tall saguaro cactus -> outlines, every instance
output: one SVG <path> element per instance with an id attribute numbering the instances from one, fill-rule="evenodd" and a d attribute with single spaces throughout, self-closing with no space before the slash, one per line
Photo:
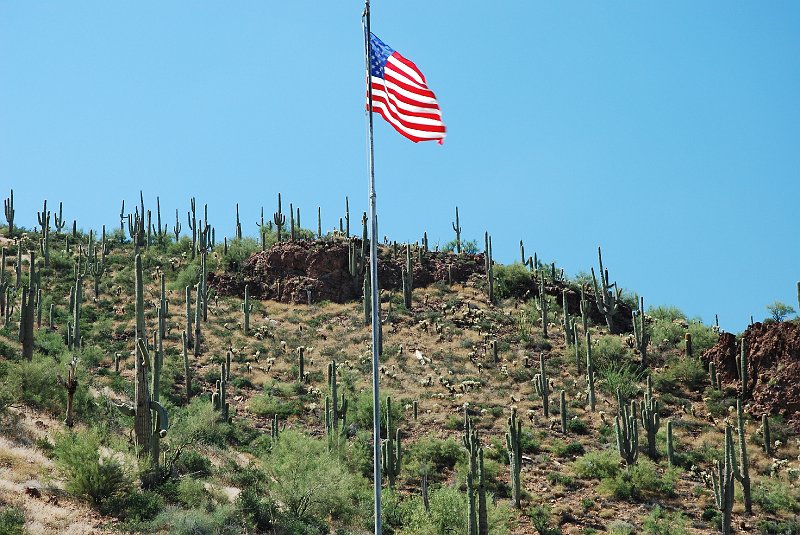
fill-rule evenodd
<path id="1" fill-rule="evenodd" d="M 462 229 L 460 225 L 459 218 L 459 213 L 457 205 L 455 211 L 455 220 L 452 224 L 453 229 L 456 234 L 456 250 L 457 254 L 461 254 L 461 231 Z"/>
<path id="2" fill-rule="evenodd" d="M 488 523 L 487 492 L 484 471 L 484 460 L 483 449 L 480 445 L 477 432 L 465 410 L 464 420 L 465 433 L 462 442 L 468 452 L 469 464 L 469 471 L 468 476 L 471 480 L 472 488 L 468 488 L 468 535 L 488 535 Z M 475 505 L 475 491 L 477 491 L 477 512 Z"/>
<path id="3" fill-rule="evenodd" d="M 601 284 L 599 286 L 595 275 L 594 268 L 591 269 L 596 302 L 599 311 L 604 315 L 609 331 L 613 333 L 615 330 L 614 317 L 617 311 L 619 301 L 621 298 L 621 291 L 616 282 L 610 284 L 608 270 L 603 267 L 601 250 L 598 246 L 598 256 L 599 260 Z"/>
<path id="4" fill-rule="evenodd" d="M 485 232 L 485 271 L 487 279 L 488 293 L 488 299 L 490 304 L 494 304 L 494 277 L 492 251 L 492 240 L 488 232 Z"/>
<path id="5" fill-rule="evenodd" d="M 64 387 L 67 393 L 67 400 L 66 417 L 64 422 L 65 426 L 71 428 L 74 424 L 74 420 L 73 416 L 74 412 L 74 404 L 73 406 L 74 395 L 78 386 L 77 373 L 77 357 L 73 356 L 67 367 L 67 376 L 65 380 L 60 374 L 57 377 L 58 382 Z"/>
<path id="6" fill-rule="evenodd" d="M 402 460 L 401 433 L 399 428 L 395 429 L 394 438 L 392 432 L 391 397 L 386 397 L 386 434 L 387 438 L 382 442 L 382 451 L 383 471 L 386 473 L 390 488 L 395 488 L 396 479 L 399 474 Z"/>
<path id="7" fill-rule="evenodd" d="M 660 426 L 659 402 L 654 399 L 652 392 L 652 386 L 651 377 L 647 376 L 647 388 L 641 410 L 642 427 L 646 431 L 647 439 L 647 453 L 650 458 L 654 460 L 657 458 L 656 439 L 656 434 Z"/>
<path id="8" fill-rule="evenodd" d="M 273 221 L 276 227 L 277 240 L 278 244 L 281 240 L 282 229 L 286 221 L 286 217 L 282 214 L 281 207 L 281 195 L 282 194 L 278 193 L 278 210 L 273 215 Z"/>
<path id="9" fill-rule="evenodd" d="M 241 309 L 243 313 L 243 331 L 246 337 L 249 334 L 250 313 L 253 311 L 253 306 L 250 302 L 249 291 L 249 285 L 245 285 L 244 296 L 244 300 L 241 305 Z"/>
<path id="10" fill-rule="evenodd" d="M 519 509 L 521 505 L 521 472 L 522 462 L 521 439 L 521 422 L 517 417 L 517 413 L 516 408 L 512 408 L 511 416 L 507 422 L 506 442 L 509 458 L 512 492 L 512 499 L 516 508 Z"/>
<path id="11" fill-rule="evenodd" d="M 625 462 L 627 467 L 631 467 L 635 463 L 638 458 L 638 430 L 637 409 L 635 400 L 630 402 L 630 410 L 627 405 L 621 404 L 620 409 L 621 413 L 615 417 L 615 428 L 618 453 Z"/>
<path id="12" fill-rule="evenodd" d="M 716 461 L 716 470 L 712 470 L 712 481 L 716 505 L 722 516 L 721 531 L 722 535 L 731 535 L 732 511 L 734 500 L 734 488 L 736 460 L 733 446 L 731 426 L 726 425 L 725 434 L 725 448 L 724 461 Z"/>
<path id="13" fill-rule="evenodd" d="M 547 375 L 544 363 L 544 353 L 541 353 L 539 359 L 539 373 L 535 375 L 533 380 L 537 393 L 542 397 L 543 413 L 545 417 L 549 417 L 549 394 L 550 390 L 549 379 Z"/>
<path id="14" fill-rule="evenodd" d="M 29 279 L 29 284 L 27 288 L 23 286 L 20 318 L 19 335 L 19 339 L 22 344 L 22 357 L 30 361 L 33 356 L 33 331 L 35 307 L 35 296 L 34 287 L 36 274 L 35 271 L 35 253 L 30 250 Z M 20 256 L 18 253 L 18 269 L 21 263 Z M 9 315 L 8 310 L 5 314 Z"/>
<path id="15" fill-rule="evenodd" d="M 644 300 L 643 296 L 640 300 L 639 310 L 632 311 L 632 319 L 634 330 L 634 336 L 635 346 L 640 354 L 640 368 L 644 370 L 647 366 L 647 350 L 650 340 L 650 335 L 646 328 L 644 317 Z"/>
<path id="16" fill-rule="evenodd" d="M 141 256 L 137 254 L 135 258 L 135 304 L 136 318 L 135 341 L 135 375 L 134 405 L 124 404 L 117 405 L 121 412 L 134 417 L 134 434 L 138 455 L 144 457 L 150 455 L 150 470 L 141 477 L 146 487 L 155 484 L 160 478 L 159 468 L 160 448 L 160 439 L 166 436 L 168 425 L 168 414 L 159 401 L 159 384 L 158 377 L 161 367 L 162 352 L 154 350 L 153 361 L 147 346 L 147 337 L 145 333 L 144 310 L 144 285 Z"/>
<path id="17" fill-rule="evenodd" d="M 8 224 L 6 234 L 7 237 L 12 237 L 14 229 L 14 219 L 15 215 L 14 202 L 14 193 L 12 188 L 10 192 L 10 197 L 4 200 L 4 212 L 7 223 Z"/>
<path id="18" fill-rule="evenodd" d="M 340 399 L 338 395 L 337 370 L 337 362 L 334 360 L 328 364 L 328 377 L 329 395 L 325 400 L 325 418 L 326 432 L 328 436 L 329 448 L 332 448 L 334 440 L 338 442 L 339 437 L 346 436 L 347 431 L 346 426 L 346 416 L 348 403 L 343 392 Z"/>
<path id="19" fill-rule="evenodd" d="M 744 398 L 748 395 L 748 356 L 749 350 L 747 340 L 742 337 L 740 355 L 737 361 L 739 375 L 741 382 L 741 397 Z"/>
<path id="20" fill-rule="evenodd" d="M 739 461 L 735 475 L 737 480 L 741 483 L 745 511 L 748 515 L 752 513 L 752 504 L 751 489 L 749 473 L 749 457 L 747 451 L 745 431 L 744 412 L 743 414 L 741 399 L 737 399 L 737 423 L 739 456 Z"/>
<path id="21" fill-rule="evenodd" d="M 406 309 L 411 310 L 412 304 L 413 282 L 413 264 L 410 252 L 410 245 L 406 243 L 406 259 L 405 264 L 402 268 L 401 273 L 403 298 Z"/>

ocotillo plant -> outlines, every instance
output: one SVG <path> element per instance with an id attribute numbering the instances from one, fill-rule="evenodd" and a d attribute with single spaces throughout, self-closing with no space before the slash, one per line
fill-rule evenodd
<path id="1" fill-rule="evenodd" d="M 725 448 L 724 461 L 716 461 L 716 470 L 712 470 L 712 481 L 716 504 L 718 509 L 722 513 L 721 531 L 723 535 L 731 535 L 732 511 L 734 499 L 735 462 L 735 454 L 733 448 L 731 427 L 726 424 L 725 437 Z"/>
<path id="2" fill-rule="evenodd" d="M 70 428 L 74 426 L 73 409 L 73 405 L 74 395 L 77 389 L 78 385 L 76 370 L 78 360 L 76 356 L 73 356 L 67 367 L 67 376 L 65 380 L 60 374 L 57 377 L 58 382 L 64 387 L 67 393 L 67 398 L 66 417 L 64 421 L 65 426 Z"/>
<path id="3" fill-rule="evenodd" d="M 741 349 L 739 358 L 737 360 L 739 375 L 741 383 L 741 397 L 744 398 L 748 395 L 748 356 L 749 348 L 746 339 L 742 338 L 741 343 Z"/>
<path id="4" fill-rule="evenodd" d="M 461 228 L 459 220 L 459 215 L 458 208 L 456 205 L 455 212 L 455 222 L 452 223 L 452 227 L 456 234 L 456 250 L 457 254 L 461 254 Z"/>
<path id="5" fill-rule="evenodd" d="M 33 251 L 30 251 L 29 278 L 29 285 L 27 288 L 23 287 L 20 314 L 19 339 L 22 344 L 22 357 L 30 361 L 33 356 L 33 347 L 34 305 L 35 297 L 33 293 L 33 286 L 35 279 L 35 255 Z M 18 262 L 21 263 L 18 255 Z M 7 312 L 7 317 L 11 315 Z M 21 249 L 21 245 L 17 247 Z"/>
<path id="6" fill-rule="evenodd" d="M 588 401 L 591 411 L 595 410 L 596 403 L 595 399 L 594 372 L 592 352 L 591 339 L 590 330 L 585 330 L 586 356 L 586 367 L 587 379 Z"/>
<path id="7" fill-rule="evenodd" d="M 413 278 L 413 265 L 410 250 L 410 245 L 406 243 L 406 259 L 405 266 L 403 266 L 401 271 L 402 283 L 402 289 L 404 302 L 406 309 L 411 310 L 412 304 Z"/>
<path id="8" fill-rule="evenodd" d="M 161 367 L 160 356 L 156 353 L 153 360 L 147 347 L 147 340 L 144 330 L 144 288 L 141 257 L 138 253 L 135 258 L 135 296 L 136 322 L 135 339 L 136 343 L 135 360 L 135 374 L 134 405 L 124 404 L 117 405 L 121 412 L 134 417 L 134 434 L 138 455 L 150 457 L 150 471 L 142 475 L 142 482 L 147 486 L 154 484 L 160 479 L 159 469 L 160 439 L 167 435 L 168 423 L 168 414 L 159 402 L 158 379 Z M 151 392 L 151 383 L 154 388 Z"/>
<path id="9" fill-rule="evenodd" d="M 767 414 L 762 414 L 762 432 L 763 444 L 764 450 L 766 455 L 771 456 L 772 454 L 772 445 L 770 428 L 769 417 Z"/>
<path id="10" fill-rule="evenodd" d="M 623 403 L 620 408 L 621 413 L 615 417 L 615 427 L 618 453 L 625 462 L 628 469 L 635 463 L 638 458 L 638 424 L 636 403 L 633 399 L 630 404 L 630 409 Z"/>
<path id="11" fill-rule="evenodd" d="M 6 235 L 8 238 L 12 237 L 14 229 L 14 219 L 15 215 L 14 202 L 14 192 L 11 188 L 10 197 L 4 200 L 4 212 L 6 220 L 8 225 Z"/>
<path id="12" fill-rule="evenodd" d="M 521 469 L 522 465 L 521 436 L 521 422 L 517 417 L 516 408 L 512 408 L 511 416 L 507 422 L 506 443 L 509 459 L 513 502 L 515 507 L 519 510 L 521 503 Z"/>
<path id="13" fill-rule="evenodd" d="M 659 402 L 653 398 L 651 377 L 647 376 L 647 388 L 641 410 L 641 417 L 643 429 L 646 431 L 647 443 L 647 454 L 652 460 L 657 460 L 656 438 L 656 434 L 660 426 Z"/>
<path id="14" fill-rule="evenodd" d="M 539 373 L 535 375 L 533 380 L 536 391 L 542 398 L 543 413 L 545 417 L 549 417 L 549 392 L 550 388 L 549 381 L 544 364 L 544 354 L 541 352 L 539 360 Z"/>
<path id="15" fill-rule="evenodd" d="M 737 399 L 737 426 L 739 454 L 739 463 L 736 465 L 735 476 L 742 486 L 742 492 L 745 511 L 748 515 L 752 513 L 752 504 L 751 489 L 749 473 L 749 458 L 746 443 L 744 415 L 743 413 L 741 399 Z"/>
<path id="16" fill-rule="evenodd" d="M 610 332 L 614 332 L 614 317 L 618 308 L 618 303 L 621 297 L 621 291 L 616 282 L 612 284 L 609 280 L 608 270 L 603 268 L 601 250 L 598 246 L 598 254 L 600 269 L 601 285 L 598 284 L 593 267 L 591 270 L 596 302 L 598 309 L 604 316 Z"/>
<path id="17" fill-rule="evenodd" d="M 383 471 L 387 476 L 390 488 L 394 488 L 397 476 L 399 475 L 402 460 L 401 433 L 399 428 L 396 428 L 393 439 L 392 428 L 391 403 L 391 398 L 387 396 L 386 401 L 386 434 L 387 438 L 382 442 L 382 451 Z"/>
<path id="18" fill-rule="evenodd" d="M 540 312 L 542 324 L 542 330 L 544 339 L 548 337 L 548 315 L 549 301 L 545 291 L 544 277 L 542 276 L 540 280 L 538 294 L 535 300 L 536 307 Z"/>
<path id="19" fill-rule="evenodd" d="M 640 299 L 639 311 L 632 311 L 632 321 L 634 329 L 634 338 L 635 346 L 640 355 L 640 368 L 644 370 L 647 366 L 647 350 L 650 340 L 650 333 L 648 332 L 644 317 L 644 300 L 642 296 Z"/>
<path id="20" fill-rule="evenodd" d="M 329 395 L 325 400 L 325 423 L 329 444 L 329 449 L 332 449 L 334 442 L 338 443 L 339 437 L 345 437 L 347 432 L 346 425 L 346 416 L 348 403 L 343 392 L 340 399 L 338 394 L 337 371 L 337 362 L 334 360 L 328 364 L 328 377 Z"/>
<path id="21" fill-rule="evenodd" d="M 278 210 L 273 215 L 273 221 L 276 228 L 277 240 L 278 244 L 281 240 L 281 236 L 283 227 L 286 221 L 286 217 L 282 214 L 281 207 L 281 195 L 282 194 L 278 193 Z"/>
<path id="22" fill-rule="evenodd" d="M 245 336 L 249 335 L 249 331 L 250 313 L 252 312 L 253 306 L 250 302 L 249 293 L 249 285 L 245 285 L 244 296 L 244 300 L 241 305 L 241 309 L 243 313 L 243 331 Z"/>

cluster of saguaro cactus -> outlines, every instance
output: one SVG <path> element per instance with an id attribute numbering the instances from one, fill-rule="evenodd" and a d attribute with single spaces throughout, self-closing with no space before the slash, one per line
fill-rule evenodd
<path id="1" fill-rule="evenodd" d="M 639 450 L 637 408 L 635 400 L 631 400 L 630 408 L 624 403 L 618 390 L 617 394 L 620 412 L 615 418 L 615 426 L 617 447 L 619 455 L 625 462 L 627 467 L 632 466 L 638 458 Z"/>
<path id="2" fill-rule="evenodd" d="M 67 377 L 63 378 L 60 374 L 57 377 L 58 382 L 64 387 L 67 393 L 67 398 L 66 417 L 63 423 L 68 427 L 73 427 L 74 423 L 74 404 L 73 406 L 74 395 L 78 387 L 77 372 L 77 358 L 74 354 L 70 362 L 67 366 Z"/>
<path id="3" fill-rule="evenodd" d="M 220 367 L 220 379 L 215 382 L 216 390 L 212 395 L 212 405 L 215 410 L 220 412 L 220 420 L 224 422 L 229 422 L 229 412 L 230 408 L 227 394 L 228 386 L 228 382 L 230 375 L 230 353 L 228 353 L 225 362 Z"/>
<path id="4" fill-rule="evenodd" d="M 460 225 L 458 208 L 456 205 L 455 212 L 455 220 L 452 224 L 453 229 L 456 234 L 456 250 L 457 254 L 461 254 L 461 231 L 462 229 Z"/>
<path id="5" fill-rule="evenodd" d="M 517 413 L 516 408 L 512 408 L 511 416 L 507 420 L 506 445 L 509 458 L 512 493 L 512 499 L 515 507 L 519 509 L 521 504 L 521 474 L 522 460 L 521 437 L 522 433 L 521 426 L 521 422 L 517 417 Z"/>
<path id="6" fill-rule="evenodd" d="M 168 423 L 168 414 L 159 401 L 159 379 L 163 355 L 156 351 L 153 360 L 147 346 L 147 339 L 144 329 L 144 287 L 141 256 L 137 254 L 135 258 L 135 296 L 136 321 L 135 340 L 136 345 L 135 356 L 135 384 L 133 405 L 123 404 L 117 405 L 121 412 L 134 417 L 134 432 L 137 450 L 140 456 L 150 456 L 150 471 L 143 475 L 143 484 L 150 485 L 160 480 L 159 466 L 160 450 L 160 439 L 167 435 Z"/>
<path id="7" fill-rule="evenodd" d="M 403 455 L 401 443 L 401 430 L 397 428 L 392 432 L 393 426 L 391 410 L 391 398 L 387 396 L 386 401 L 386 427 L 385 432 L 387 438 L 382 442 L 381 447 L 383 472 L 386 474 L 390 488 L 395 488 L 396 479 L 400 471 Z"/>
<path id="8" fill-rule="evenodd" d="M 542 327 L 543 338 L 548 338 L 548 315 L 549 301 L 545 291 L 544 276 L 541 276 L 539 283 L 538 294 L 535 299 L 535 306 L 540 312 Z"/>
<path id="9" fill-rule="evenodd" d="M 621 291 L 616 282 L 610 284 L 608 270 L 603 267 L 601 250 L 598 246 L 598 254 L 600 270 L 601 285 L 598 284 L 593 267 L 591 270 L 596 302 L 598 309 L 604 316 L 610 332 L 614 332 L 614 320 L 618 307 L 618 303 L 621 297 Z"/>
<path id="10" fill-rule="evenodd" d="M 647 366 L 647 350 L 650 340 L 650 333 L 648 332 L 644 318 L 644 298 L 641 296 L 640 301 L 639 310 L 632 310 L 632 321 L 634 329 L 634 339 L 635 347 L 638 351 L 640 355 L 640 368 L 645 369 Z"/>
<path id="11" fill-rule="evenodd" d="M 545 417 L 549 417 L 549 398 L 550 386 L 549 379 L 547 375 L 544 363 L 544 353 L 541 353 L 539 359 L 539 373 L 536 374 L 533 379 L 536 391 L 542 398 L 543 413 Z"/>
<path id="12" fill-rule="evenodd" d="M 410 245 L 406 243 L 406 259 L 405 264 L 401 270 L 403 299 L 405 306 L 408 310 L 411 310 L 412 304 L 413 282 L 413 265 L 410 250 Z"/>
<path id="13" fill-rule="evenodd" d="M 7 227 L 6 236 L 10 238 L 13 235 L 14 225 L 15 210 L 14 205 L 14 193 L 12 188 L 10 192 L 10 197 L 4 200 L 4 212 L 7 223 Z"/>
<path id="14" fill-rule="evenodd" d="M 337 362 L 334 360 L 328 364 L 328 377 L 329 395 L 325 400 L 325 425 L 329 443 L 329 448 L 332 448 L 334 443 L 338 443 L 339 437 L 346 436 L 347 431 L 346 426 L 346 419 L 348 402 L 343 392 L 340 398 L 338 393 L 337 372 Z"/>
<path id="15" fill-rule="evenodd" d="M 22 357 L 30 361 L 33 356 L 33 337 L 35 292 L 34 287 L 36 278 L 35 263 L 35 255 L 33 251 L 30 251 L 29 276 L 29 283 L 28 287 L 23 287 L 22 291 L 20 315 L 19 339 L 22 344 Z M 18 253 L 17 266 L 19 283 L 19 270 L 21 267 L 21 255 Z M 21 249 L 20 245 L 17 250 Z"/>
<path id="16" fill-rule="evenodd" d="M 594 381 L 595 377 L 594 371 L 590 331 L 586 328 L 585 333 L 586 355 L 587 396 L 591 412 L 595 410 L 596 402 Z"/>
<path id="17" fill-rule="evenodd" d="M 469 470 L 467 477 L 468 507 L 468 535 L 488 535 L 488 520 L 487 497 L 484 469 L 483 450 L 479 441 L 477 432 L 465 409 L 464 422 L 465 433 L 462 438 L 462 442 L 468 452 Z M 477 495 L 477 509 L 476 506 L 476 493 Z"/>
<path id="18" fill-rule="evenodd" d="M 494 277 L 492 251 L 492 240 L 490 235 L 486 231 L 485 236 L 485 271 L 487 279 L 487 286 L 488 300 L 492 305 L 494 302 Z"/>
<path id="19" fill-rule="evenodd" d="M 249 285 L 245 285 L 244 294 L 244 300 L 241 305 L 241 309 L 243 313 L 243 321 L 242 325 L 245 336 L 249 335 L 250 313 L 252 312 L 253 306 L 250 302 L 249 291 Z"/>
<path id="20" fill-rule="evenodd" d="M 721 530 L 723 535 L 731 535 L 732 511 L 734 499 L 734 485 L 736 466 L 735 451 L 734 453 L 731 428 L 728 424 L 725 430 L 725 446 L 724 461 L 716 460 L 716 469 L 712 471 L 712 481 L 716 506 L 722 515 Z"/>
<path id="21" fill-rule="evenodd" d="M 659 402 L 654 399 L 652 391 L 652 384 L 651 377 L 647 376 L 647 386 L 641 409 L 641 414 L 642 426 L 646 433 L 647 441 L 647 453 L 650 458 L 654 460 L 657 458 L 656 439 L 656 435 L 660 426 Z"/>

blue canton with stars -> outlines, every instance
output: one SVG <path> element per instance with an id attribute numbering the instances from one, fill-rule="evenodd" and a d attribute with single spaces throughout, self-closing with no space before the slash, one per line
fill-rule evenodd
<path id="1" fill-rule="evenodd" d="M 387 59 L 396 51 L 377 38 L 374 34 L 370 33 L 370 67 L 371 75 L 377 77 L 384 78 L 384 69 Z"/>

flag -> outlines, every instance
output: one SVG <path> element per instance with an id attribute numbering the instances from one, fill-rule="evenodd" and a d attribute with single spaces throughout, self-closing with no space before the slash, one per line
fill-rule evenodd
<path id="1" fill-rule="evenodd" d="M 445 128 L 438 103 L 434 94 L 428 87 L 425 78 L 414 63 L 405 58 L 370 32 L 370 69 L 372 93 L 372 111 L 377 112 L 401 134 L 414 142 L 436 140 L 441 144 L 445 136 Z"/>

